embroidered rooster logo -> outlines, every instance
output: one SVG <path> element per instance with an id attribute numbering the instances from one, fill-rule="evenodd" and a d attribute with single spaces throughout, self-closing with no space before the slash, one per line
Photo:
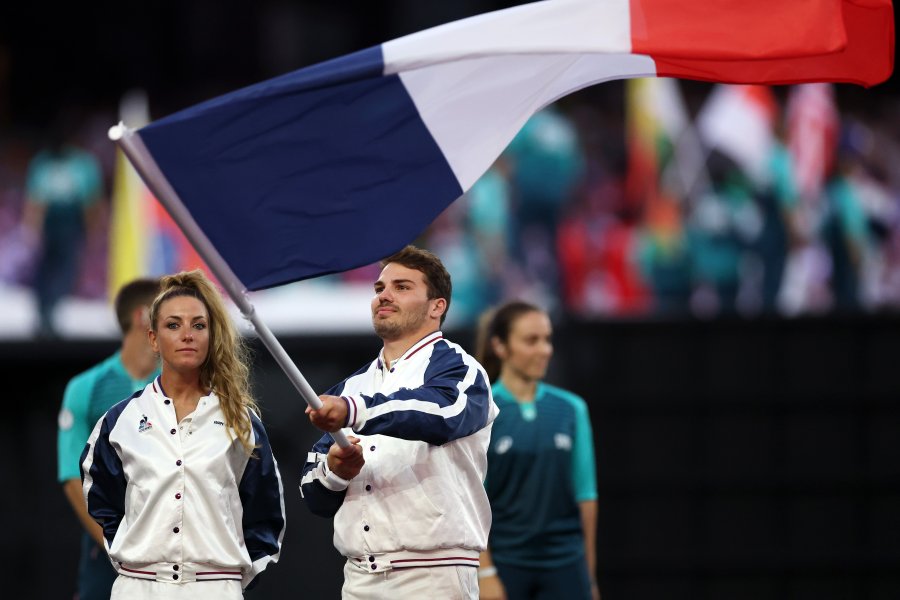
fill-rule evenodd
<path id="1" fill-rule="evenodd" d="M 152 424 L 149 421 L 147 415 L 143 415 L 139 423 L 138 432 L 142 433 L 152 428 Z"/>

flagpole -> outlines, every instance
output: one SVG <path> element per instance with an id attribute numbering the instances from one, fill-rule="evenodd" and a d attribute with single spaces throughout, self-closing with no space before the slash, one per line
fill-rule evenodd
<path id="1" fill-rule="evenodd" d="M 206 236 L 182 202 L 146 148 L 140 136 L 120 122 L 109 130 L 109 136 L 123 151 L 157 199 L 161 202 L 176 223 L 222 285 L 244 317 L 250 321 L 263 343 L 309 406 L 314 409 L 322 408 L 322 402 L 266 324 L 262 321 L 246 295 L 246 289 Z M 343 432 L 339 430 L 329 434 L 340 447 L 349 447 L 349 442 Z"/>

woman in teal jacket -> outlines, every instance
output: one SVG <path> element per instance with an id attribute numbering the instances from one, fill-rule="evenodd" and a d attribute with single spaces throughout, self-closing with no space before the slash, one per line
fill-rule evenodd
<path id="1" fill-rule="evenodd" d="M 484 317 L 479 335 L 478 357 L 493 384 L 493 396 L 501 411 L 493 425 L 485 484 L 493 514 L 488 550 L 481 555 L 479 578 L 482 600 L 571 598 L 600 599 L 596 581 L 596 528 L 597 498 L 593 439 L 586 401 L 574 394 L 543 382 L 552 353 L 552 327 L 546 312 L 525 302 L 510 302 Z"/>

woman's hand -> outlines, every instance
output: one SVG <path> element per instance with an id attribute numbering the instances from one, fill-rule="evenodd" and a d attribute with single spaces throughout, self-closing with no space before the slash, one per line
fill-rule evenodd
<path id="1" fill-rule="evenodd" d="M 479 578 L 479 600 L 507 600 L 504 587 L 499 577 L 495 574 L 487 577 Z"/>

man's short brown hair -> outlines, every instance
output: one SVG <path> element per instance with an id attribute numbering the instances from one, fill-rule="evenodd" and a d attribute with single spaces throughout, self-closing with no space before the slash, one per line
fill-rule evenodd
<path id="1" fill-rule="evenodd" d="M 160 290 L 160 283 L 158 279 L 144 278 L 134 280 L 122 286 L 115 297 L 114 306 L 118 323 L 123 334 L 128 332 L 132 326 L 132 317 L 135 309 L 142 307 L 150 307 Z"/>
<path id="2" fill-rule="evenodd" d="M 446 300 L 446 307 L 444 312 L 441 316 L 440 322 L 442 326 L 449 310 L 452 292 L 452 284 L 450 275 L 439 258 L 427 250 L 421 249 L 412 245 L 408 245 L 398 252 L 382 260 L 380 264 L 383 268 L 392 262 L 423 273 L 427 287 L 429 299 L 442 298 Z"/>

